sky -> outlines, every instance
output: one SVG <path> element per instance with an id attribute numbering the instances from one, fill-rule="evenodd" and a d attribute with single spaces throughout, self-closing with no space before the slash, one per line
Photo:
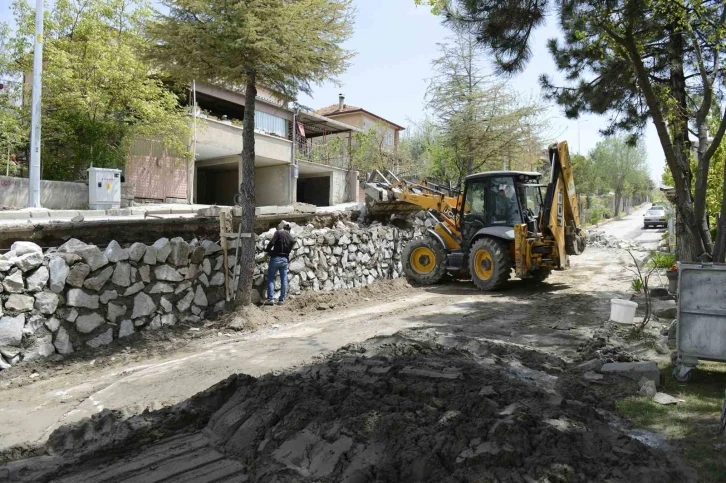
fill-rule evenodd
<path id="1" fill-rule="evenodd" d="M 354 0 L 357 12 L 354 34 L 344 47 L 357 53 L 346 73 L 339 77 L 340 87 L 330 82 L 313 88 L 313 96 L 300 95 L 299 103 L 316 109 L 338 102 L 338 93 L 344 93 L 347 104 L 358 106 L 405 127 L 425 117 L 424 97 L 428 81 L 432 76 L 431 61 L 438 56 L 437 44 L 444 42 L 450 33 L 426 7 L 416 7 L 413 0 Z M 551 15 L 546 24 L 534 33 L 532 58 L 525 71 L 508 78 L 510 87 L 526 97 L 540 97 L 539 76 L 544 73 L 556 80 L 560 79 L 546 46 L 547 39 L 558 36 L 557 19 Z M 567 120 L 558 106 L 550 103 L 549 116 L 553 138 L 568 141 L 571 153 L 588 153 L 603 136 L 598 132 L 606 126 L 607 119 L 594 115 L 583 116 L 579 121 Z M 651 176 L 658 184 L 664 167 L 664 156 L 654 128 L 651 123 L 645 133 L 645 143 L 648 153 Z M 0 22 L 13 23 L 10 7 L 12 0 L 0 0 Z M 52 5 L 52 0 L 46 0 L 46 5 Z"/>

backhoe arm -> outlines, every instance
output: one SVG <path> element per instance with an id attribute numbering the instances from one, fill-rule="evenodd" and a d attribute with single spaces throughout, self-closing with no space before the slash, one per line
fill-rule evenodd
<path id="1" fill-rule="evenodd" d="M 558 144 L 553 144 L 549 149 L 549 156 L 551 163 L 551 178 L 544 201 L 543 216 L 541 220 L 542 232 L 550 234 L 554 239 L 559 253 L 558 268 L 563 269 L 567 267 L 567 255 L 578 255 L 583 252 L 586 246 L 586 236 L 580 226 L 579 208 L 572 166 L 570 160 L 567 142 L 563 141 Z"/>

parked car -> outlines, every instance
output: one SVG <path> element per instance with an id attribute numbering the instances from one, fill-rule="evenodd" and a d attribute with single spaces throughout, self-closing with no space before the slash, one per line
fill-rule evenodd
<path id="1" fill-rule="evenodd" d="M 650 227 L 654 227 L 661 226 L 666 227 L 668 223 L 666 211 L 664 207 L 657 205 L 653 205 L 650 209 L 649 208 L 644 216 L 644 230 Z"/>

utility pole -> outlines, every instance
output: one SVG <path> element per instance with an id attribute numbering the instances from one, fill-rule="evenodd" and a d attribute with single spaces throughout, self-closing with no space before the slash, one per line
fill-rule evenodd
<path id="1" fill-rule="evenodd" d="M 41 133 L 41 100 L 42 78 L 43 56 L 43 0 L 36 0 L 35 37 L 33 71 L 32 104 L 31 131 L 31 149 L 30 158 L 29 183 L 28 208 L 40 208 L 40 182 L 41 162 L 40 155 Z"/>

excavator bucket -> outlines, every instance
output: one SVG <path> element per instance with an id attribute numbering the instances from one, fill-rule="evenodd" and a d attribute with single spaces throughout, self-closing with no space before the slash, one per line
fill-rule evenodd
<path id="1" fill-rule="evenodd" d="M 377 217 L 395 215 L 406 215 L 421 211 L 422 207 L 396 198 L 396 189 L 400 195 L 401 189 L 386 186 L 381 183 L 366 183 L 365 190 L 366 204 L 368 215 Z"/>

